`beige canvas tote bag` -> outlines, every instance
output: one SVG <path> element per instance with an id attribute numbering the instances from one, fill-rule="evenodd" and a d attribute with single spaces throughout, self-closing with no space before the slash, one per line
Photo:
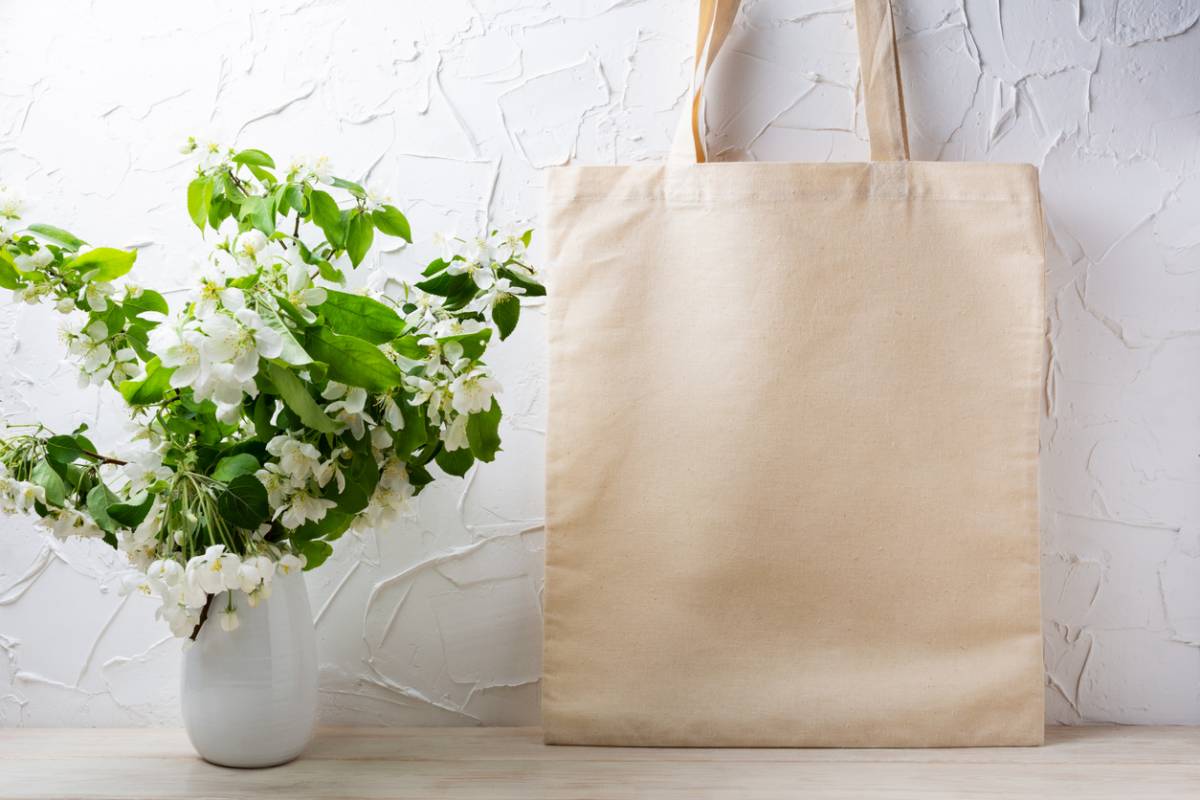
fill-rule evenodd
<path id="1" fill-rule="evenodd" d="M 695 746 L 922 746 L 1035 745 L 1044 739 L 1036 478 L 1043 343 L 1043 237 L 1036 171 L 1028 165 L 910 162 L 891 9 L 887 0 L 857 0 L 857 17 L 871 163 L 705 163 L 700 97 L 706 73 L 732 22 L 737 3 L 702 3 L 695 93 L 671 164 L 560 168 L 548 177 L 545 221 L 550 271 L 550 377 L 543 715 L 546 741 L 564 744 Z"/>

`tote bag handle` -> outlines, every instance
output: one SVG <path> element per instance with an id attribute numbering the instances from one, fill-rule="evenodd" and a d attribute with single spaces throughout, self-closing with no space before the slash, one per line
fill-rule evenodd
<path id="1" fill-rule="evenodd" d="M 891 0 L 855 0 L 855 6 L 860 64 L 870 144 L 870 156 L 873 161 L 909 160 L 909 153 L 905 114 Z M 707 156 L 703 118 L 703 96 L 708 72 L 731 28 L 741 0 L 700 0 L 692 89 L 673 142 L 670 159 L 674 163 L 705 163 Z"/>

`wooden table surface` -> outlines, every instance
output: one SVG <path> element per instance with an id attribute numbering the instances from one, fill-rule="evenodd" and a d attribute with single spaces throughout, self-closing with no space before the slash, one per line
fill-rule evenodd
<path id="1" fill-rule="evenodd" d="M 182 731 L 172 729 L 0 729 L 0 798 L 251 798 L 468 798 L 495 800 L 538 798 L 875 798 L 1046 798 L 1148 800 L 1152 798 L 1200 798 L 1200 728 L 1053 727 L 1043 748 L 924 750 L 732 750 L 545 747 L 538 730 L 527 728 L 346 728 L 322 730 L 302 758 L 285 766 L 262 770 L 236 770 L 209 765 L 194 755 Z"/>

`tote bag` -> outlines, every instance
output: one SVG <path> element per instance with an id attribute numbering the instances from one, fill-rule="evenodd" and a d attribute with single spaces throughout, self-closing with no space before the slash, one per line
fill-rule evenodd
<path id="1" fill-rule="evenodd" d="M 1043 356 L 1043 237 L 1036 170 L 1028 165 L 910 162 L 890 4 L 884 0 L 857 0 L 856 12 L 871 163 L 704 163 L 701 98 L 706 73 L 732 23 L 736 2 L 702 2 L 694 95 L 670 164 L 563 167 L 549 174 L 543 227 L 548 238 L 550 355 L 543 721 L 547 743 L 690 746 L 887 746 L 1035 745 L 1044 741 L 1036 473 Z"/>

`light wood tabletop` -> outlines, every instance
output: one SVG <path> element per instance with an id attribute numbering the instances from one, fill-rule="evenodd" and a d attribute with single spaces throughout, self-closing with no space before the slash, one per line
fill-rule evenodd
<path id="1" fill-rule="evenodd" d="M 209 765 L 194 755 L 182 731 L 171 729 L 0 729 L 0 798 L 261 798 L 446 798 L 526 799 L 531 798 L 854 798 L 1069 798 L 1073 800 L 1108 798 L 1200 798 L 1200 728 L 1166 727 L 1049 727 L 1046 747 L 934 750 L 656 749 L 543 746 L 537 728 L 324 728 L 300 760 L 266 770 L 236 770 Z"/>

